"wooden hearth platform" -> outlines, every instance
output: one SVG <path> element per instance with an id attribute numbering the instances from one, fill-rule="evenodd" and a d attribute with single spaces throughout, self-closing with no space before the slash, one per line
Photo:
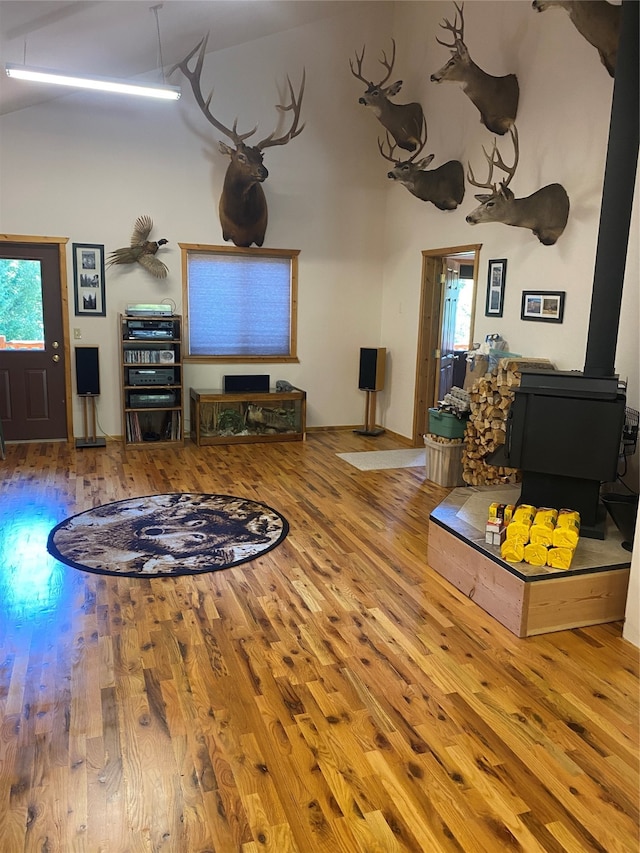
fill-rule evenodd
<path id="1" fill-rule="evenodd" d="M 631 554 L 621 547 L 622 536 L 608 517 L 605 540 L 581 538 L 569 571 L 534 567 L 525 563 L 511 564 L 501 560 L 499 548 L 484 543 L 484 527 L 490 502 L 516 503 L 520 492 L 520 486 L 457 487 L 431 514 L 429 523 L 428 562 L 431 567 L 517 636 L 524 637 L 624 619 L 630 568 Z"/>

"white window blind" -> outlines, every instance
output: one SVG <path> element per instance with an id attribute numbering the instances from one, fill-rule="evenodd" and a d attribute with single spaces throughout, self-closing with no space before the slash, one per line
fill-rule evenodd
<path id="1" fill-rule="evenodd" d="M 292 256 L 267 256 L 256 253 L 238 255 L 225 253 L 189 251 L 187 257 L 187 273 L 189 356 L 238 357 L 286 357 L 291 355 L 292 319 Z"/>

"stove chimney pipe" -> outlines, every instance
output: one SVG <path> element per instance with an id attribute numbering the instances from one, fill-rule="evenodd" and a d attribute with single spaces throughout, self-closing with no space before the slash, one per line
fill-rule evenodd
<path id="1" fill-rule="evenodd" d="M 640 3 L 636 0 L 622 0 L 620 35 L 616 63 L 608 144 L 595 266 L 584 375 L 592 377 L 613 377 L 625 269 L 639 145 L 639 56 L 638 43 Z"/>

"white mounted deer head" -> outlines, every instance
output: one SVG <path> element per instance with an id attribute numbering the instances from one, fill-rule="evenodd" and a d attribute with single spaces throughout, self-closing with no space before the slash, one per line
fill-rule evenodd
<path id="1" fill-rule="evenodd" d="M 231 240 L 236 246 L 248 247 L 253 243 L 260 247 L 264 241 L 268 218 L 267 203 L 261 184 L 269 174 L 263 163 L 263 151 L 268 147 L 285 144 L 300 134 L 304 128 L 304 124 L 298 126 L 305 84 L 304 70 L 297 97 L 287 76 L 290 101 L 287 105 L 275 105 L 278 110 L 292 113 L 290 128 L 285 134 L 275 137 L 275 131 L 252 146 L 244 142 L 257 131 L 257 126 L 245 133 L 237 133 L 237 117 L 231 129 L 227 127 L 214 117 L 209 108 L 213 92 L 205 99 L 202 94 L 200 82 L 208 35 L 172 70 L 180 69 L 190 82 L 197 104 L 208 122 L 232 141 L 233 147 L 219 141 L 220 152 L 230 155 L 231 161 L 226 171 L 223 188 L 219 203 L 219 215 L 225 241 Z M 198 56 L 193 71 L 189 67 L 189 62 L 197 52 Z"/>
<path id="2" fill-rule="evenodd" d="M 517 78 L 514 74 L 498 77 L 487 74 L 474 63 L 464 42 L 464 20 L 463 15 L 464 3 L 459 5 L 454 2 L 456 13 L 453 23 L 445 19 L 441 27 L 452 32 L 453 40 L 450 44 L 435 38 L 441 44 L 452 49 L 451 57 L 445 65 L 431 76 L 430 80 L 437 83 L 447 81 L 460 83 L 464 92 L 480 112 L 482 123 L 492 132 L 502 136 L 507 132 L 516 119 L 519 97 L 519 87 Z"/>
<path id="3" fill-rule="evenodd" d="M 611 77 L 615 77 L 615 69 L 620 29 L 621 11 L 621 6 L 612 4 L 603 0 L 533 0 L 532 7 L 539 12 L 543 12 L 551 8 L 561 8 L 567 11 L 572 22 L 581 35 L 593 46 L 597 49 L 602 63 Z"/>
<path id="4" fill-rule="evenodd" d="M 519 144 L 517 130 L 514 125 L 510 132 L 514 148 L 514 161 L 512 166 L 507 166 L 499 152 L 495 139 L 491 155 L 482 148 L 489 165 L 489 174 L 486 182 L 477 182 L 469 165 L 467 181 L 474 186 L 492 190 L 487 194 L 478 194 L 474 197 L 482 203 L 466 217 L 466 221 L 472 225 L 488 222 L 499 222 L 508 225 L 530 229 L 543 245 L 553 245 L 562 234 L 567 223 L 569 211 L 569 198 L 564 188 L 556 183 L 543 187 L 526 198 L 516 198 L 508 187 L 515 173 L 519 159 Z M 492 182 L 494 166 L 506 173 L 507 178 L 497 183 Z"/>
<path id="5" fill-rule="evenodd" d="M 359 56 L 356 50 L 355 64 L 350 58 L 349 62 L 352 74 L 367 85 L 367 89 L 359 99 L 359 103 L 369 107 L 383 126 L 393 137 L 397 145 L 405 150 L 414 151 L 419 143 L 423 119 L 423 111 L 420 103 L 397 104 L 388 99 L 400 91 L 403 81 L 399 80 L 384 89 L 384 85 L 391 75 L 395 60 L 396 50 L 395 40 L 392 39 L 393 51 L 390 62 L 384 51 L 379 62 L 388 70 L 386 75 L 378 84 L 366 79 L 361 72 L 365 49 L 364 45 Z"/>
<path id="6" fill-rule="evenodd" d="M 406 187 L 408 191 L 422 201 L 433 203 L 439 210 L 454 210 L 464 199 L 464 170 L 461 162 L 452 160 L 432 170 L 426 171 L 434 157 L 433 153 L 419 160 L 415 159 L 426 145 L 427 137 L 426 120 L 423 125 L 420 145 L 409 159 L 402 161 L 395 158 L 396 145 L 392 145 L 388 132 L 386 136 L 387 152 L 384 148 L 384 144 L 378 138 L 378 146 L 382 156 L 395 165 L 386 176 Z"/>

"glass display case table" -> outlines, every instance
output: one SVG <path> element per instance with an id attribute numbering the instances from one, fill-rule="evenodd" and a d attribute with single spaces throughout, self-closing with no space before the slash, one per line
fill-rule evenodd
<path id="1" fill-rule="evenodd" d="M 306 392 L 302 390 L 257 392 L 225 392 L 221 390 L 198 389 L 190 388 L 190 426 L 191 438 L 197 446 L 209 445 L 262 442 L 300 441 L 304 439 L 306 428 Z"/>

